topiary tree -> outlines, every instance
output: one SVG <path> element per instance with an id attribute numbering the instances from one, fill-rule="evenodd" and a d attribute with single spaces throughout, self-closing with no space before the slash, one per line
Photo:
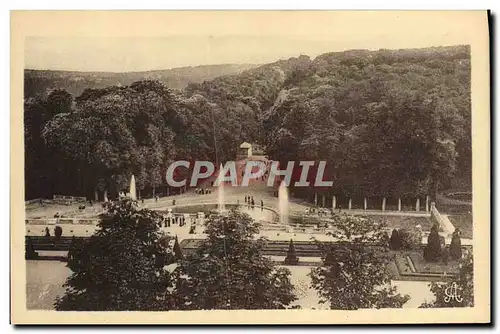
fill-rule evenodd
<path id="1" fill-rule="evenodd" d="M 426 261 L 431 262 L 436 262 L 440 259 L 441 255 L 441 243 L 440 236 L 438 232 L 438 228 L 436 224 L 432 228 L 427 240 L 427 245 L 424 250 L 424 257 Z"/>
<path id="2" fill-rule="evenodd" d="M 410 250 L 411 250 L 415 249 L 419 247 L 421 243 L 421 233 L 415 228 L 403 228 L 399 230 L 399 236 L 401 245 L 401 249 Z"/>
<path id="3" fill-rule="evenodd" d="M 31 238 L 27 237 L 29 238 L 26 238 L 25 247 L 25 258 L 26 260 L 35 259 L 38 257 L 38 253 L 35 251 Z"/>
<path id="4" fill-rule="evenodd" d="M 450 256 L 450 251 L 445 247 L 442 252 L 442 260 L 445 265 L 448 265 L 449 260 Z"/>
<path id="5" fill-rule="evenodd" d="M 174 258 L 175 262 L 177 262 L 182 259 L 182 253 L 180 245 L 178 241 L 178 237 L 176 235 L 175 240 L 175 242 L 173 248 Z"/>
<path id="6" fill-rule="evenodd" d="M 389 243 L 389 248 L 393 250 L 399 250 L 401 247 L 401 241 L 399 233 L 397 229 L 393 229 L 392 232 Z"/>
<path id="7" fill-rule="evenodd" d="M 299 262 L 299 258 L 296 255 L 295 247 L 294 246 L 293 241 L 294 240 L 290 239 L 289 247 L 284 263 L 287 265 L 295 265 Z"/>
<path id="8" fill-rule="evenodd" d="M 54 231 L 55 238 L 58 240 L 61 238 L 63 231 L 61 227 L 59 226 L 55 226 Z"/>
<path id="9" fill-rule="evenodd" d="M 460 236 L 461 234 L 458 228 L 457 227 L 453 233 L 450 245 L 450 255 L 452 259 L 457 260 L 461 258 L 462 256 L 462 251 L 461 240 Z"/>
<path id="10" fill-rule="evenodd" d="M 107 210 L 99 224 L 95 234 L 83 241 L 81 247 L 75 247 L 68 262 L 68 266 L 73 273 L 65 282 L 66 292 L 62 297 L 57 298 L 55 305 L 56 310 L 87 311 L 160 311 L 171 309 L 175 307 L 174 300 L 169 289 L 172 285 L 169 273 L 159 259 L 165 259 L 167 250 L 161 245 L 160 240 L 162 236 L 161 223 L 161 216 L 156 212 L 146 209 L 138 209 L 136 202 L 129 199 L 124 199 L 117 202 L 110 202 L 106 203 Z"/>
<path id="11" fill-rule="evenodd" d="M 76 254 L 77 254 L 82 251 L 84 242 L 83 241 L 82 239 L 78 238 L 78 239 L 74 236 L 73 235 L 71 242 L 69 250 L 67 256 L 67 260 L 69 264 L 71 262 L 76 259 L 75 258 Z"/>

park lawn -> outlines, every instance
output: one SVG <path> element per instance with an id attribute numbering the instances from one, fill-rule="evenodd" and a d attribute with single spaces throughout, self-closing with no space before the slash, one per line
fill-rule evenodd
<path id="1" fill-rule="evenodd" d="M 459 228 L 461 232 L 461 237 L 465 238 L 469 238 L 472 239 L 473 237 L 473 221 L 472 214 L 466 213 L 467 214 L 462 214 L 448 215 L 448 217 L 451 222 L 454 226 L 455 228 Z"/>

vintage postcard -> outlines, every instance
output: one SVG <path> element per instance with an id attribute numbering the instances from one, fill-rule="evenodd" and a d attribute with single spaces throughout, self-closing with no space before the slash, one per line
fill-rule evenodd
<path id="1" fill-rule="evenodd" d="M 488 12 L 484 11 L 16 11 L 11 13 L 11 289 L 12 323 L 19 324 L 364 324 L 437 323 L 490 323 L 490 108 Z"/>

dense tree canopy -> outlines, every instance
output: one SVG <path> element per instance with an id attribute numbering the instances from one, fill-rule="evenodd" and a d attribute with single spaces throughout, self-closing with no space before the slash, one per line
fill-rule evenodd
<path id="1" fill-rule="evenodd" d="M 254 68 L 239 74 L 219 77 L 202 83 L 192 83 L 181 91 L 170 90 L 166 84 L 151 80 L 139 81 L 127 86 L 112 86 L 96 89 L 90 87 L 74 98 L 64 90 L 54 90 L 46 96 L 27 96 L 25 100 L 26 197 L 49 196 L 56 192 L 72 195 L 91 195 L 94 191 L 115 193 L 124 188 L 132 173 L 136 175 L 139 190 L 151 194 L 152 189 L 163 186 L 162 176 L 169 162 L 179 158 L 185 160 L 203 159 L 221 162 L 234 159 L 239 144 L 245 141 L 264 145 L 270 158 L 284 162 L 290 160 L 325 160 L 327 164 L 325 179 L 334 179 L 332 189 L 319 189 L 326 194 L 399 197 L 411 194 L 429 195 L 446 188 L 457 178 L 471 186 L 471 160 L 470 49 L 464 46 L 406 50 L 352 51 L 323 54 L 312 60 L 306 56 L 284 60 Z"/>

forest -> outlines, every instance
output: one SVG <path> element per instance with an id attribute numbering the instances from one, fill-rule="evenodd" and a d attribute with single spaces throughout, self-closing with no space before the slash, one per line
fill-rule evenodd
<path id="1" fill-rule="evenodd" d="M 313 193 L 376 196 L 433 195 L 451 188 L 457 183 L 471 191 L 472 156 L 471 149 L 470 50 L 467 45 L 418 49 L 368 51 L 356 50 L 323 54 L 313 59 L 305 55 L 252 68 L 237 74 L 225 75 L 201 82 L 191 82 L 183 89 L 176 89 L 167 82 L 145 79 L 128 84 L 103 87 L 90 86 L 74 96 L 64 87 L 46 87 L 38 90 L 49 93 L 26 94 L 24 102 L 25 166 L 25 199 L 53 196 L 57 194 L 94 197 L 96 190 L 102 200 L 105 191 L 112 197 L 127 187 L 130 176 L 134 174 L 142 197 L 165 192 L 164 172 L 172 161 L 201 159 L 222 162 L 235 159 L 239 144 L 245 141 L 263 146 L 269 158 L 284 163 L 293 160 L 323 160 L 327 162 L 325 179 L 334 180 L 334 187 L 326 189 L 303 188 L 295 192 L 295 196 L 309 196 Z"/>

